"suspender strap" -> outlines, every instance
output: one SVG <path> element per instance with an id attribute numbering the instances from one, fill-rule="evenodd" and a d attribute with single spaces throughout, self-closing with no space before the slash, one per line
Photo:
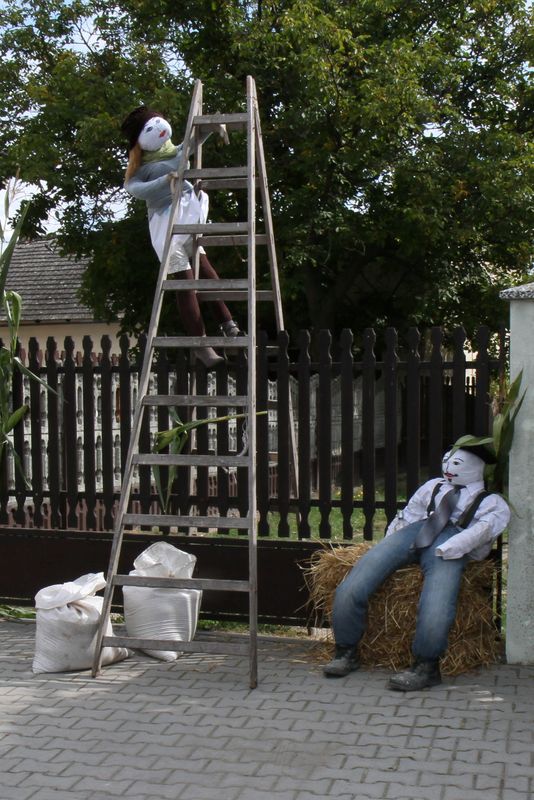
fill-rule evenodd
<path id="1" fill-rule="evenodd" d="M 483 500 L 492 493 L 484 490 L 477 495 L 476 495 L 471 503 L 464 511 L 457 522 L 455 526 L 466 529 L 471 522 L 476 512 Z M 435 507 L 436 496 L 445 483 L 445 481 L 441 481 L 434 486 L 430 500 L 427 509 L 427 517 L 434 511 Z"/>
<path id="2" fill-rule="evenodd" d="M 427 507 L 427 517 L 434 511 L 435 507 L 435 499 L 437 495 L 442 487 L 446 482 L 444 481 L 440 481 L 434 486 L 431 497 L 429 503 Z"/>
<path id="3" fill-rule="evenodd" d="M 482 501 L 492 493 L 484 490 L 477 494 L 470 505 L 466 508 L 457 522 L 456 526 L 464 529 L 468 527 Z"/>

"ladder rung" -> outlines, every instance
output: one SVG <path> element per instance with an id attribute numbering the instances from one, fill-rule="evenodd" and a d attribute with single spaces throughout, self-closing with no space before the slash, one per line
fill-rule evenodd
<path id="1" fill-rule="evenodd" d="M 250 587 L 248 580 L 231 580 L 204 578 L 171 578 L 147 576 L 122 575 L 117 574 L 111 580 L 112 585 L 117 586 L 132 586 L 158 588 L 176 588 L 197 589 L 211 591 L 225 591 L 248 592 Z"/>
<path id="2" fill-rule="evenodd" d="M 218 336 L 192 337 L 177 337 L 170 336 L 166 337 L 154 337 L 152 347 L 171 348 L 196 348 L 209 346 L 219 348 L 239 348 L 244 349 L 248 346 L 249 338 L 245 336 L 229 337 Z"/>
<path id="3" fill-rule="evenodd" d="M 146 466 L 191 466 L 224 467 L 245 467 L 249 466 L 249 456 L 236 456 L 226 455 L 227 456 L 215 455 L 147 454 L 137 454 L 133 456 L 133 463 L 137 465 Z"/>
<path id="4" fill-rule="evenodd" d="M 217 130 L 218 125 L 225 124 L 228 130 L 245 130 L 247 122 L 247 112 L 229 113 L 228 114 L 220 113 L 208 115 L 198 115 L 193 118 L 193 125 L 200 128 L 203 131 Z"/>
<path id="5" fill-rule="evenodd" d="M 210 301 L 223 298 L 233 300 L 248 300 L 248 281 L 239 279 L 225 279 L 175 280 L 171 279 L 164 280 L 163 285 L 163 291 L 179 291 L 196 290 L 199 294 L 199 301 Z M 272 290 L 256 290 L 255 295 L 256 302 L 274 301 L 274 294 Z"/>
<path id="6" fill-rule="evenodd" d="M 184 175 L 185 179 L 190 180 L 217 179 L 216 178 L 226 179 L 229 178 L 247 178 L 247 166 L 232 166 L 230 167 L 223 167 L 201 168 L 188 169 L 184 171 Z"/>
<path id="7" fill-rule="evenodd" d="M 213 290 L 218 289 L 244 289 L 248 289 L 248 281 L 245 279 L 194 279 L 174 280 L 170 279 L 163 282 L 163 289 L 166 290 L 182 291 L 192 289 L 200 291 L 207 289 Z"/>
<path id="8" fill-rule="evenodd" d="M 166 514 L 138 514 L 128 513 L 123 516 L 123 525 L 148 525 L 160 527 L 167 527 L 171 526 L 182 527 L 220 528 L 246 530 L 250 528 L 250 520 L 245 517 L 194 516 L 164 515 Z"/>
<path id="9" fill-rule="evenodd" d="M 247 654 L 249 651 L 249 645 L 241 642 L 231 643 L 227 641 L 223 642 L 200 642 L 196 641 L 190 642 L 180 642 L 173 640 L 140 639 L 126 636 L 105 636 L 102 641 L 104 646 L 118 646 L 132 649 L 151 650 L 163 650 L 181 652 L 201 652 L 213 654 Z"/>
<path id="10" fill-rule="evenodd" d="M 238 407 L 246 407 L 248 403 L 248 397 L 240 395 L 223 395 L 219 396 L 199 395 L 146 395 L 142 400 L 142 405 L 153 407 L 159 406 L 172 407 L 176 406 L 205 407 L 215 407 L 219 406 Z"/>
<path id="11" fill-rule="evenodd" d="M 203 292 L 198 298 L 199 302 L 209 302 L 224 298 L 225 300 L 236 301 L 248 301 L 248 292 L 228 290 L 221 293 L 214 290 Z M 270 290 L 266 290 L 262 291 L 256 291 L 255 296 L 256 302 L 272 302 L 274 299 L 274 293 Z"/>
<path id="12" fill-rule="evenodd" d="M 201 188 L 206 191 L 215 190 L 230 190 L 248 189 L 249 185 L 248 178 L 213 178 L 209 179 L 201 179 Z M 261 184 L 259 178 L 255 178 L 254 183 L 256 188 L 259 188 Z"/>
<path id="13" fill-rule="evenodd" d="M 210 301 L 223 298 L 233 300 L 248 300 L 248 282 L 245 280 L 235 279 L 236 280 L 228 279 L 173 280 L 172 278 L 164 281 L 162 287 L 164 291 L 182 291 L 195 290 L 199 294 L 198 298 L 200 302 L 205 301 Z M 256 290 L 255 295 L 256 302 L 274 301 L 274 295 L 273 290 Z"/>
<path id="14" fill-rule="evenodd" d="M 204 246 L 248 246 L 248 236 L 246 235 L 227 236 L 223 235 L 216 236 L 204 235 L 198 238 L 198 243 Z M 266 234 L 256 234 L 255 239 L 255 245 L 264 245 L 268 244 L 268 238 Z"/>
<path id="15" fill-rule="evenodd" d="M 234 223 L 218 223 L 196 224 L 178 224 L 173 226 L 173 234 L 242 234 L 248 232 L 248 222 L 236 222 Z"/>

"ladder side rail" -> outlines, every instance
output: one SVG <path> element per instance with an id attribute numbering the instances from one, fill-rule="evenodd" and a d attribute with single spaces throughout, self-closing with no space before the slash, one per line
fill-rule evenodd
<path id="1" fill-rule="evenodd" d="M 202 84 L 199 80 L 199 89 L 197 99 L 197 108 L 198 114 L 192 117 L 191 121 L 192 127 L 192 153 L 194 157 L 195 169 L 201 169 L 202 165 L 202 139 L 200 131 L 195 122 L 195 116 L 202 116 L 203 108 L 203 91 Z M 193 279 L 198 280 L 199 276 L 200 263 L 199 258 L 199 237 L 193 233 L 192 238 L 192 265 Z M 196 396 L 197 390 L 197 375 L 194 366 L 197 358 L 190 352 L 190 360 L 191 370 L 189 374 L 189 393 Z M 193 498 L 196 483 L 198 488 L 198 469 L 194 476 L 193 471 L 190 466 L 187 471 L 188 494 L 189 498 Z M 197 419 L 197 407 L 191 407 L 188 411 L 191 421 Z M 196 442 L 196 430 L 190 440 L 190 447 L 193 448 Z"/>
<path id="2" fill-rule="evenodd" d="M 153 342 L 157 329 L 164 297 L 163 286 L 167 271 L 172 239 L 172 230 L 174 215 L 180 199 L 183 182 L 183 174 L 187 166 L 189 143 L 191 138 L 192 124 L 202 82 L 196 80 L 187 125 L 178 177 L 178 182 L 171 206 L 164 250 L 162 257 L 152 308 L 141 372 L 138 384 L 138 402 L 134 414 L 119 502 L 115 517 L 114 534 L 109 563 L 100 621 L 95 642 L 95 653 L 92 670 L 93 678 L 100 672 L 103 654 L 102 644 L 108 616 L 110 612 L 114 588 L 111 579 L 117 572 L 123 535 L 123 519 L 129 504 L 134 470 L 133 455 L 138 445 L 142 416 L 144 409 L 141 398 L 147 395 L 153 358 Z"/>
<path id="3" fill-rule="evenodd" d="M 202 170 L 202 145 L 204 140 L 201 134 L 199 127 L 195 124 L 193 118 L 194 132 L 194 157 L 195 169 Z M 193 234 L 192 241 L 192 248 L 193 274 L 194 278 L 198 280 L 199 276 L 199 246 L 198 237 Z M 203 108 L 203 98 L 202 85 L 201 83 L 198 102 L 199 104 L 199 116 L 202 116 Z"/>
<path id="4" fill-rule="evenodd" d="M 201 81 L 197 79 L 194 86 L 193 95 L 189 112 L 184 136 L 182 153 L 177 173 L 176 183 L 174 187 L 173 198 L 169 218 L 165 245 L 161 262 L 164 277 L 166 276 L 172 243 L 172 237 L 175 213 L 180 202 L 183 189 L 184 175 L 187 168 L 193 139 L 193 120 L 196 115 L 195 113 L 202 101 L 202 85 Z M 158 279 L 158 283 L 156 289 L 156 297 L 162 294 L 162 286 L 163 282 Z M 160 277 L 161 279 L 162 270 L 160 270 Z M 156 324 L 159 320 L 159 316 L 157 317 Z"/>
<path id="5" fill-rule="evenodd" d="M 277 327 L 277 331 L 285 330 L 283 311 L 278 270 L 277 257 L 275 245 L 272 219 L 272 215 L 268 185 L 265 157 L 263 148 L 260 122 L 258 109 L 256 105 L 255 113 L 256 121 L 256 135 L 257 157 L 259 177 L 259 185 L 265 220 L 265 226 L 267 237 L 267 246 L 270 268 L 272 289 L 274 293 L 274 304 Z"/>
<path id="6" fill-rule="evenodd" d="M 248 280 L 249 284 L 248 323 L 249 346 L 248 353 L 248 452 L 249 456 L 248 493 L 250 527 L 249 532 L 249 630 L 250 688 L 255 688 L 257 684 L 257 616 L 258 612 L 257 583 L 257 531 L 258 525 L 257 512 L 256 471 L 256 254 L 255 250 L 256 208 L 256 135 L 257 103 L 255 85 L 251 76 L 247 76 L 247 170 L 248 188 L 247 193 L 248 215 Z"/>
<path id="7" fill-rule="evenodd" d="M 255 109 L 256 125 L 257 158 L 259 177 L 259 184 L 265 220 L 265 228 L 267 236 L 267 245 L 271 277 L 271 283 L 274 296 L 274 304 L 277 327 L 278 332 L 285 330 L 276 250 L 268 185 L 266 165 L 261 132 L 261 126 L 257 104 Z M 296 497 L 298 493 L 298 476 L 297 439 L 294 421 L 295 419 L 290 386 L 289 393 L 290 446 L 293 471 L 293 486 Z"/>

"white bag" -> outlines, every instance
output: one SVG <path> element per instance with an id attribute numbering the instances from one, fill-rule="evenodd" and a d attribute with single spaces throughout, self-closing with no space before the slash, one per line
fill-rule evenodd
<path id="1" fill-rule="evenodd" d="M 84 575 L 74 581 L 42 588 L 35 596 L 36 618 L 36 632 L 35 651 L 32 669 L 34 673 L 75 671 L 89 669 L 93 666 L 96 638 L 101 617 L 103 598 L 94 596 L 96 592 L 104 588 L 106 583 L 102 572 Z M 109 664 L 128 657 L 128 649 L 105 646 L 102 653 L 102 665 Z M 114 635 L 110 619 L 104 632 L 106 636 Z"/>
<path id="2" fill-rule="evenodd" d="M 202 595 L 202 591 L 193 589 L 177 589 L 149 587 L 123 586 L 125 624 L 129 635 L 136 638 L 159 639 L 177 641 L 191 641 L 195 634 Z M 191 578 L 197 558 L 165 542 L 156 542 L 144 551 L 134 562 L 134 568 L 129 575 L 160 577 Z M 179 655 L 176 651 L 144 650 L 149 655 L 162 661 L 174 661 Z"/>

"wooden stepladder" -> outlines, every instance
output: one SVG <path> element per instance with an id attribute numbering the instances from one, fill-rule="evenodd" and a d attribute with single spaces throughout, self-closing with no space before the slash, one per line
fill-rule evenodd
<path id="1" fill-rule="evenodd" d="M 93 677 L 97 676 L 102 668 L 102 647 L 113 646 L 155 650 L 174 650 L 179 652 L 248 653 L 250 688 L 257 686 L 257 522 L 256 471 L 256 303 L 260 300 L 273 302 L 277 328 L 283 331 L 284 325 L 270 203 L 255 84 L 250 75 L 247 79 L 247 109 L 241 113 L 204 115 L 202 107 L 202 82 L 196 81 L 186 128 L 182 158 L 175 180 L 175 189 L 165 247 L 156 287 L 139 384 L 138 395 L 116 519 L 100 625 L 96 641 Z M 125 636 L 105 636 L 105 630 L 115 587 L 124 585 L 246 592 L 249 599 L 249 631 L 248 644 L 194 640 L 190 642 L 133 638 Z M 221 529 L 240 529 L 248 532 L 249 557 L 248 580 L 154 578 L 117 574 L 124 532 L 143 525 L 170 528 L 215 527 Z M 239 467 L 248 469 L 248 514 L 242 517 L 184 516 L 169 514 L 137 514 L 130 511 L 134 472 L 137 466 L 164 467 Z M 202 408 L 230 406 L 247 414 L 247 447 L 239 455 L 187 454 L 176 455 L 138 452 L 144 409 L 156 406 Z M 193 386 L 187 395 L 165 395 L 149 394 L 150 375 L 155 351 L 161 348 L 197 348 L 202 346 L 241 349 L 247 353 L 248 385 L 246 396 L 219 396 L 197 395 Z M 165 292 L 180 291 L 193 288 L 201 299 L 243 300 L 247 302 L 247 333 L 230 339 L 221 335 L 202 337 L 157 335 Z M 170 280 L 166 278 L 173 234 L 191 234 L 193 238 L 193 261 L 198 265 L 197 246 L 246 246 L 248 267 L 246 279 L 194 280 Z M 173 224 L 185 180 L 202 182 L 202 188 L 210 189 L 247 190 L 247 220 L 235 223 Z M 202 168 L 202 142 L 208 133 L 219 129 L 224 124 L 228 132 L 246 131 L 247 164 L 235 167 Z M 258 245 L 267 246 L 272 288 L 260 291 L 256 290 L 256 249 Z M 256 192 L 260 189 L 264 232 L 256 232 Z M 188 169 L 188 157 L 195 153 L 195 169 Z"/>

